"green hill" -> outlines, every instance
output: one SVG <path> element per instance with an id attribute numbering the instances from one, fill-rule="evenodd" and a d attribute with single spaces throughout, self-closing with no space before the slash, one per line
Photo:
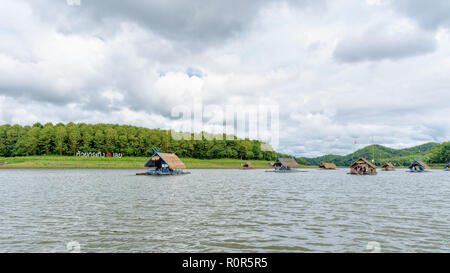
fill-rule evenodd
<path id="1" fill-rule="evenodd" d="M 396 149 L 390 148 L 380 145 L 370 145 L 358 150 L 353 153 L 344 156 L 336 155 L 326 155 L 314 158 L 298 158 L 298 162 L 308 165 L 318 165 L 323 162 L 335 163 L 338 166 L 349 166 L 352 162 L 361 157 L 371 160 L 374 159 L 374 163 L 379 166 L 391 161 L 395 166 L 408 166 L 412 160 L 417 159 L 428 161 L 429 158 L 434 147 L 439 146 L 439 143 L 430 142 L 425 144 L 403 149 Z"/>

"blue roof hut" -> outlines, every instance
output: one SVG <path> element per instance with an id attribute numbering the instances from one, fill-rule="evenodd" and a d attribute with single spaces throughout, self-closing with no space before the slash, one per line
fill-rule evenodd
<path id="1" fill-rule="evenodd" d="M 416 160 L 410 164 L 409 168 L 411 172 L 423 172 L 431 169 L 427 164 L 422 161 L 418 160 Z"/>
<path id="2" fill-rule="evenodd" d="M 275 169 L 277 171 L 288 171 L 292 169 L 290 168 L 295 168 L 299 167 L 299 165 L 296 161 L 295 159 L 289 158 L 277 158 L 276 162 L 272 165 Z"/>
<path id="3" fill-rule="evenodd" d="M 176 154 L 172 153 L 160 153 L 159 150 L 152 148 L 154 153 L 148 160 L 144 165 L 149 169 L 144 173 L 138 173 L 138 175 L 170 175 L 185 174 L 189 173 L 182 171 L 187 168 L 184 163 L 180 160 Z"/>

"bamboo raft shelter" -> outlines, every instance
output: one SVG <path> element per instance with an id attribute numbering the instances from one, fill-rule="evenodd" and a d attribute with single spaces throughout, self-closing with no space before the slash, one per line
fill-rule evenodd
<path id="1" fill-rule="evenodd" d="M 250 162 L 245 162 L 247 163 L 243 164 L 242 169 L 246 170 L 251 169 L 255 168 L 254 167 L 254 165 Z"/>
<path id="2" fill-rule="evenodd" d="M 336 165 L 333 163 L 321 163 L 319 166 L 320 169 L 329 170 L 334 170 L 336 169 Z"/>
<path id="3" fill-rule="evenodd" d="M 414 160 L 410 165 L 408 168 L 409 168 L 411 172 L 425 172 L 430 170 L 431 169 L 427 164 L 422 161 L 418 160 Z"/>
<path id="4" fill-rule="evenodd" d="M 172 153 L 162 153 L 158 152 L 162 149 L 157 150 L 153 148 L 154 153 L 148 160 L 144 166 L 148 168 L 146 172 L 142 173 L 138 173 L 135 175 L 174 175 L 191 174 L 182 170 L 187 169 L 184 163 L 180 160 L 176 154 Z"/>
<path id="5" fill-rule="evenodd" d="M 356 175 L 375 175 L 377 174 L 376 169 L 377 167 L 369 161 L 364 158 L 360 158 L 354 162 L 350 167 L 350 172 L 347 174 Z"/>
<path id="6" fill-rule="evenodd" d="M 292 168 L 297 168 L 300 166 L 296 161 L 295 159 L 289 158 L 277 158 L 277 160 L 271 166 L 275 168 L 271 171 L 265 171 L 268 172 L 306 172 L 294 169 Z"/>
<path id="7" fill-rule="evenodd" d="M 382 166 L 382 170 L 385 171 L 395 171 L 395 166 L 390 162 L 388 163 L 387 163 Z"/>

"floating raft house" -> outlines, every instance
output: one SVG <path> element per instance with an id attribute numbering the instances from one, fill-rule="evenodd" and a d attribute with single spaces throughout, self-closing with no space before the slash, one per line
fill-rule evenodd
<path id="1" fill-rule="evenodd" d="M 182 171 L 187 168 L 184 163 L 180 160 L 176 154 L 172 153 L 160 153 L 159 151 L 152 148 L 154 151 L 154 153 L 144 165 L 149 169 L 144 173 L 137 173 L 137 175 L 174 175 L 189 174 L 189 172 Z"/>
<path id="2" fill-rule="evenodd" d="M 337 169 L 336 168 L 336 165 L 333 163 L 321 163 L 319 166 L 320 169 L 333 170 Z"/>
<path id="3" fill-rule="evenodd" d="M 354 162 L 350 167 L 350 171 L 349 174 L 356 175 L 375 175 L 377 174 L 376 170 L 376 166 L 369 161 L 364 158 L 360 158 Z"/>
<path id="4" fill-rule="evenodd" d="M 274 170 L 269 172 L 302 172 L 302 171 L 291 169 L 299 167 L 299 165 L 296 161 L 295 159 L 289 158 L 277 158 L 276 162 L 271 165 L 274 167 Z"/>
<path id="5" fill-rule="evenodd" d="M 387 163 L 382 166 L 382 170 L 385 171 L 395 171 L 395 167 L 392 163 L 388 162 L 390 163 Z"/>
<path id="6" fill-rule="evenodd" d="M 409 168 L 411 172 L 423 172 L 427 171 L 431 169 L 427 164 L 422 161 L 418 160 L 416 160 L 410 164 Z"/>

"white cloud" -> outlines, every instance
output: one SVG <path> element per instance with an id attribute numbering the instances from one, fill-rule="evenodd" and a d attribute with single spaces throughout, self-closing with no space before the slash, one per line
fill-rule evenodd
<path id="1" fill-rule="evenodd" d="M 354 139 L 358 137 L 360 143 L 371 143 L 372 137 L 377 143 L 398 147 L 432 141 L 444 141 L 450 138 L 450 127 L 444 120 L 449 114 L 449 102 L 450 36 L 443 19 L 439 21 L 440 28 L 425 27 L 424 19 L 414 13 L 414 6 L 403 13 L 391 1 L 302 1 L 296 6 L 293 1 L 280 2 L 266 1 L 256 4 L 250 1 L 232 3 L 239 10 L 233 15 L 229 3 L 211 1 L 202 12 L 195 10 L 197 4 L 187 8 L 185 4 L 156 6 L 155 2 L 136 1 L 125 6 L 118 1 L 86 3 L 79 7 L 71 7 L 52 0 L 26 1 L 4 0 L 0 15 L 0 123 L 31 124 L 35 122 L 104 122 L 130 124 L 159 129 L 181 124 L 170 117 L 171 109 L 179 104 L 191 105 L 194 98 L 202 98 L 204 105 L 229 105 L 275 104 L 280 106 L 280 151 L 301 156 L 310 156 L 331 153 L 345 154 L 355 149 Z M 426 14 L 441 14 L 438 4 L 427 3 Z M 181 18 L 160 15 L 165 14 L 181 14 Z M 150 13 L 160 17 L 145 18 Z M 142 8 L 152 6 L 151 12 Z"/>

